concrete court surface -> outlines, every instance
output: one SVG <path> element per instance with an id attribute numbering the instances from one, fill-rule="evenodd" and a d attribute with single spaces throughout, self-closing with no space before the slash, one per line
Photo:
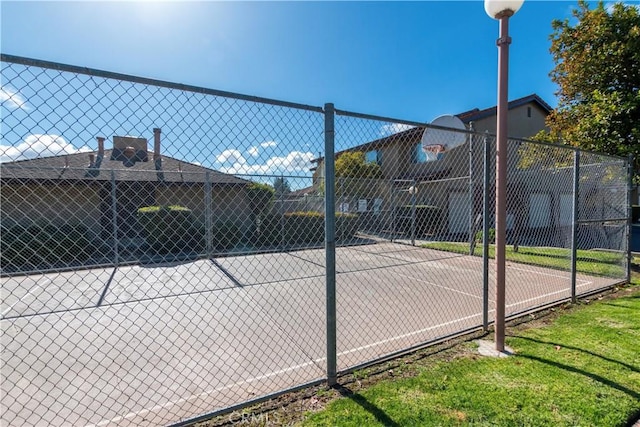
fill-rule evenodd
<path id="1" fill-rule="evenodd" d="M 180 263 L 98 269 L 8 278 L 2 278 L 1 328 L 2 354 L 2 425 L 151 425 L 168 424 L 325 377 L 326 370 L 325 295 L 325 252 L 319 249 L 292 252 L 229 257 Z M 427 341 L 482 324 L 482 259 L 391 243 L 337 248 L 337 346 L 339 370 Z M 507 315 L 569 297 L 570 273 L 508 262 L 507 267 Z M 608 286 L 620 280 L 577 275 L 577 292 L 582 293 Z M 489 306 L 493 316 L 493 277 L 490 273 Z"/>

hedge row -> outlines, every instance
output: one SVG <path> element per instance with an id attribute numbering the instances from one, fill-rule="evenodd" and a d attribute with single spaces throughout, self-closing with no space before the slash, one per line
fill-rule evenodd
<path id="1" fill-rule="evenodd" d="M 154 252 L 161 253 L 173 253 L 182 252 L 188 248 L 198 249 L 199 240 L 202 240 L 194 223 L 191 210 L 181 206 L 150 206 L 141 208 L 137 211 L 139 224 L 144 228 L 147 243 Z"/>
<path id="2" fill-rule="evenodd" d="M 268 215 L 261 218 L 257 241 L 261 245 L 269 246 L 283 244 L 296 244 L 319 243 L 323 242 L 325 238 L 325 218 L 324 214 L 316 212 L 294 212 L 281 215 Z M 358 229 L 358 216 L 354 214 L 350 214 L 336 213 L 335 235 L 337 240 L 346 240 L 354 237 Z"/>
<path id="3" fill-rule="evenodd" d="M 26 227 L 19 225 L 8 227 L 3 227 L 1 231 L 0 248 L 0 255 L 2 267 L 7 269 L 42 268 L 63 267 L 74 263 L 86 261 L 96 250 L 88 235 L 87 228 L 82 225 L 63 224 L 59 226 L 51 224 L 33 224 Z"/>
<path id="4" fill-rule="evenodd" d="M 138 212 L 138 219 L 145 232 L 146 240 L 153 252 L 160 254 L 190 252 L 203 252 L 206 248 L 206 232 L 204 226 L 197 222 L 191 210 L 185 207 L 173 205 L 171 206 L 151 206 L 140 208 Z M 217 250 L 230 250 L 241 240 L 241 232 L 239 227 L 232 223 L 225 222 L 213 224 L 211 232 L 211 240 L 213 248 Z"/>
<path id="5" fill-rule="evenodd" d="M 202 252 L 206 247 L 205 228 L 197 222 L 189 209 L 181 206 L 151 206 L 138 209 L 138 218 L 145 231 L 146 239 L 152 250 L 157 253 Z M 294 212 L 281 215 L 270 214 L 261 217 L 253 243 L 258 246 L 270 246 L 286 244 L 298 244 L 321 243 L 325 237 L 325 214 L 314 212 Z M 232 223 L 218 223 L 213 225 L 211 238 L 214 250 L 229 250 L 241 241 L 242 233 L 239 227 Z M 358 230 L 358 215 L 336 213 L 336 239 L 343 240 L 353 238 Z"/>
<path id="6" fill-rule="evenodd" d="M 27 227 L 18 225 L 11 227 L 3 227 L 1 231 L 0 250 L 2 268 L 12 269 L 61 267 L 84 262 L 96 253 L 97 247 L 91 242 L 86 226 L 68 224 L 57 226 L 50 224 L 34 224 Z M 161 254 L 188 252 L 200 252 L 206 250 L 206 239 L 204 227 L 196 221 L 190 209 L 180 206 L 150 206 L 138 209 L 138 219 L 150 248 L 153 252 Z M 296 212 L 279 215 L 270 215 L 263 217 L 254 244 L 268 246 L 284 244 L 319 243 L 324 242 L 324 214 L 311 212 Z M 212 226 L 211 239 L 214 250 L 229 250 L 241 242 L 242 234 L 240 227 L 232 223 L 217 223 Z M 353 238 L 358 230 L 358 216 L 354 214 L 344 214 L 336 213 L 336 239 L 343 240 Z"/>

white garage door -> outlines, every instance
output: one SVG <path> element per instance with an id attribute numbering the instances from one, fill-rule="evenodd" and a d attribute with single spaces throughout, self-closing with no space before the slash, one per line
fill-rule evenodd
<path id="1" fill-rule="evenodd" d="M 546 227 L 550 225 L 551 211 L 551 196 L 548 194 L 535 193 L 530 195 L 529 202 L 529 228 L 535 228 Z"/>
<path id="2" fill-rule="evenodd" d="M 573 223 L 573 194 L 560 194 L 560 209 L 559 226 L 567 226 Z"/>
<path id="3" fill-rule="evenodd" d="M 467 193 L 459 192 L 454 192 L 449 194 L 448 205 L 448 231 L 451 233 L 467 233 L 469 229 L 469 222 L 470 208 L 469 197 Z"/>

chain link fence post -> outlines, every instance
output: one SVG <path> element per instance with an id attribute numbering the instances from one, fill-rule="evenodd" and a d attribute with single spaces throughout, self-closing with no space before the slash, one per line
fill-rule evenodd
<path id="1" fill-rule="evenodd" d="M 115 171 L 111 169 L 111 189 L 110 193 L 111 197 L 111 205 L 112 223 L 113 243 L 114 259 L 114 263 L 116 267 L 119 265 L 119 240 L 118 235 L 117 212 L 117 199 L 116 186 Z"/>
<path id="2" fill-rule="evenodd" d="M 490 160 L 490 145 L 488 139 L 488 133 L 486 133 L 483 140 L 483 148 L 484 152 L 483 167 L 484 190 L 483 195 L 483 230 L 482 234 L 483 252 L 483 327 L 484 331 L 488 331 L 489 319 L 489 245 L 489 228 L 490 206 L 489 208 L 490 178 L 489 168 Z"/>
<path id="3" fill-rule="evenodd" d="M 627 166 L 627 195 L 626 199 L 627 211 L 627 235 L 625 240 L 626 252 L 626 282 L 629 283 L 631 279 L 632 245 L 631 246 L 632 238 L 632 227 L 633 219 L 632 198 L 631 200 L 633 184 L 634 164 L 635 159 L 633 154 L 629 154 Z"/>
<path id="4" fill-rule="evenodd" d="M 395 181 L 391 180 L 390 188 L 391 194 L 391 211 L 392 231 L 391 242 L 395 242 L 393 241 L 396 240 L 396 229 L 397 213 L 396 198 Z"/>
<path id="5" fill-rule="evenodd" d="M 335 229 L 335 157 L 334 153 L 335 125 L 335 112 L 333 103 L 327 103 L 324 108 L 325 112 L 325 240 L 326 262 L 326 309 L 327 345 L 327 382 L 330 387 L 337 384 L 337 365 L 336 302 Z"/>
<path id="6" fill-rule="evenodd" d="M 578 230 L 579 226 L 578 222 L 579 216 L 579 174 L 580 154 L 579 150 L 574 150 L 573 173 L 574 171 L 573 180 L 573 195 L 572 218 L 572 232 L 571 255 L 571 302 L 576 303 L 576 287 L 577 265 L 577 250 Z"/>
<path id="7" fill-rule="evenodd" d="M 206 256 L 211 258 L 212 248 L 212 235 L 211 212 L 211 191 L 210 172 L 206 172 L 205 176 L 204 195 L 205 235 Z"/>
<path id="8" fill-rule="evenodd" d="M 416 206 L 417 192 L 416 181 L 412 180 L 410 189 L 411 195 L 411 242 L 412 246 L 415 246 L 416 228 Z"/>
<path id="9" fill-rule="evenodd" d="M 475 207 L 474 188 L 474 183 L 473 156 L 473 148 L 472 144 L 473 140 L 473 134 L 468 134 L 467 136 L 469 144 L 469 193 L 468 197 L 470 210 L 469 211 L 468 225 L 469 227 L 469 255 L 473 256 L 475 247 L 474 220 Z M 473 123 L 471 123 L 469 128 L 473 129 Z"/>
<path id="10" fill-rule="evenodd" d="M 281 181 L 281 185 L 279 189 L 276 188 L 278 199 L 279 208 L 278 209 L 280 218 L 279 225 L 280 230 L 279 230 L 281 246 L 281 250 L 287 250 L 288 246 L 288 242 L 286 241 L 285 228 L 285 220 L 284 197 L 284 193 L 283 189 L 284 181 L 284 177 L 282 174 L 280 177 Z"/>

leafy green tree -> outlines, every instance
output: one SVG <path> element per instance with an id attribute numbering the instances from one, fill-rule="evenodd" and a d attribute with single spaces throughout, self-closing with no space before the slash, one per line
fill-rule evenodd
<path id="1" fill-rule="evenodd" d="M 365 153 L 360 151 L 356 151 L 352 152 L 347 152 L 340 154 L 335 161 L 335 177 L 372 179 L 380 178 L 382 174 L 380 167 L 377 163 L 366 162 L 365 157 Z"/>
<path id="2" fill-rule="evenodd" d="M 640 12 L 638 7 L 619 2 L 608 8 L 601 0 L 593 10 L 585 0 L 578 0 L 578 6 L 572 12 L 574 19 L 553 20 L 550 51 L 556 65 L 550 74 L 552 81 L 558 85 L 558 107 L 550 115 L 547 120 L 551 136 L 585 149 L 623 156 L 633 154 L 636 158 L 636 177 L 640 168 L 640 115 Z"/>
<path id="3" fill-rule="evenodd" d="M 531 138 L 532 141 L 545 143 L 547 144 L 538 144 L 530 142 L 522 142 L 518 148 L 518 160 L 517 167 L 520 169 L 530 169 L 534 168 L 545 169 L 553 169 L 563 167 L 567 167 L 573 165 L 574 151 L 563 146 L 556 137 L 543 129 Z M 558 145 L 556 148 L 554 144 Z"/>
<path id="4" fill-rule="evenodd" d="M 342 153 L 335 161 L 336 193 L 339 196 L 347 195 L 357 197 L 362 196 L 366 196 L 371 188 L 371 182 L 375 179 L 381 178 L 382 174 L 381 168 L 378 164 L 365 161 L 365 153 L 360 151 Z"/>
<path id="5" fill-rule="evenodd" d="M 275 177 L 273 186 L 276 195 L 283 195 L 287 194 L 291 192 L 291 189 L 289 183 L 287 179 L 283 177 Z"/>
<path id="6" fill-rule="evenodd" d="M 275 191 L 273 187 L 267 184 L 252 182 L 247 187 L 248 196 L 253 214 L 258 217 L 268 213 L 273 203 Z"/>

